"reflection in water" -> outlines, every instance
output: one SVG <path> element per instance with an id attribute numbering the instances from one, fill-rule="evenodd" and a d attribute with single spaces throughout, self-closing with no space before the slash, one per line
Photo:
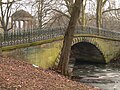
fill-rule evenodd
<path id="1" fill-rule="evenodd" d="M 84 83 L 91 84 L 94 86 L 99 87 L 103 90 L 120 90 L 120 69 L 119 67 L 115 67 L 111 64 L 104 64 L 90 63 L 84 62 L 81 62 L 77 63 L 74 69 L 73 74 L 76 76 L 80 76 L 82 79 L 76 81 L 80 81 Z"/>
<path id="2" fill-rule="evenodd" d="M 31 63 L 31 64 L 35 64 L 36 65 L 44 68 L 48 68 L 52 66 L 54 63 L 57 56 L 60 51 L 61 45 L 61 41 L 56 41 L 56 42 L 44 44 L 42 45 L 31 47 L 26 48 L 18 49 L 12 51 L 4 52 L 3 54 L 8 56 L 16 58 L 16 59 L 25 60 Z"/>

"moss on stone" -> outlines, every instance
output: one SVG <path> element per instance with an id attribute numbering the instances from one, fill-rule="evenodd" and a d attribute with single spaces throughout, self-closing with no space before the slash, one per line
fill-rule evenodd
<path id="1" fill-rule="evenodd" d="M 78 43 L 79 42 L 84 41 L 85 39 L 86 43 L 88 41 L 93 44 L 96 45 L 97 48 L 100 49 L 100 50 L 103 55 L 105 59 L 106 63 L 110 62 L 110 60 L 117 56 L 119 51 L 120 51 L 119 47 L 120 49 L 119 43 L 116 48 L 116 44 L 113 42 L 120 42 L 120 40 L 110 38 L 102 36 L 87 34 L 77 34 L 73 36 L 75 37 L 73 38 L 80 38 L 79 39 Z M 39 45 L 47 43 L 50 43 L 55 41 L 62 40 L 63 38 L 63 36 L 61 36 L 59 37 L 46 40 L 43 40 L 35 42 L 30 43 L 22 44 L 11 46 L 7 46 L 0 48 L 3 50 L 1 51 L 5 51 L 12 50 L 22 48 L 33 46 Z M 77 39 L 75 41 L 76 44 L 78 42 L 76 41 Z"/>
<path id="2" fill-rule="evenodd" d="M 1 48 L 3 52 L 4 51 L 7 51 L 16 49 L 28 47 L 33 46 L 39 45 L 52 42 L 60 40 L 64 39 L 63 38 L 63 36 L 59 37 L 46 40 L 43 40 L 35 42 L 22 44 L 10 46 L 6 46 Z"/>

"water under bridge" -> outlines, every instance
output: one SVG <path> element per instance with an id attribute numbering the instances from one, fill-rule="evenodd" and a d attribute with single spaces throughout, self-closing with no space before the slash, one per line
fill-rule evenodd
<path id="1" fill-rule="evenodd" d="M 105 30 L 103 29 L 98 29 L 94 27 L 86 27 L 82 30 L 81 26 L 77 26 L 75 32 L 71 48 L 71 53 L 70 58 L 71 56 L 70 62 L 75 62 L 76 60 L 80 60 L 96 62 L 107 63 L 111 61 L 113 59 L 117 57 L 120 53 L 120 33 L 118 32 Z M 41 44 L 53 42 L 59 40 L 63 40 L 63 37 L 65 33 L 66 27 L 58 27 L 54 28 L 45 28 L 41 29 L 37 28 L 38 29 L 24 30 L 15 30 L 9 31 L 7 35 L 2 34 L 1 37 L 1 43 L 0 41 L 1 49 L 2 51 L 6 50 L 10 50 L 20 48 L 28 47 L 36 45 L 40 45 Z M 59 55 L 58 54 L 57 61 L 59 61 Z M 62 42 L 61 45 L 62 47 Z"/>

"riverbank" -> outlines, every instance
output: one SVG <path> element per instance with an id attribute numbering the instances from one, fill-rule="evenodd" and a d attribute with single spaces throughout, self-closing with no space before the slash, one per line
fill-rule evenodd
<path id="1" fill-rule="evenodd" d="M 33 66 L 33 65 L 23 61 L 12 59 L 14 58 L 10 58 L 2 57 L 1 55 L 0 60 L 0 90 L 98 90 L 98 89 L 91 86 L 86 85 L 78 82 L 72 81 L 71 80 L 64 78 L 66 77 L 61 76 L 55 72 L 50 70 L 44 70 L 44 69 Z"/>

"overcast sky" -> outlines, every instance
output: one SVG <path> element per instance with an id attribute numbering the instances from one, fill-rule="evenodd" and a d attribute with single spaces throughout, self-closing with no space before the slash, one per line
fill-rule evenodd
<path id="1" fill-rule="evenodd" d="M 34 15 L 35 9 L 32 8 L 32 4 L 27 4 L 27 5 L 25 4 L 32 1 L 33 2 L 36 0 L 22 0 L 21 2 L 23 3 L 24 1 L 24 5 L 21 6 L 20 9 L 23 9 L 27 11 L 33 15 Z M 96 4 L 93 5 L 89 4 L 89 0 L 87 0 L 86 13 L 91 13 L 91 11 L 93 11 L 92 14 L 94 12 L 95 14 L 96 8 L 90 8 L 92 7 L 96 7 Z M 116 5 L 117 8 L 120 7 L 120 0 L 107 0 L 110 1 L 114 1 Z M 108 8 L 109 4 L 108 5 L 108 1 L 105 6 L 105 8 Z M 1 0 L 5 2 L 8 0 Z M 97 0 L 92 0 L 95 2 Z M 11 1 L 13 0 L 9 0 Z M 94 10 L 91 10 L 92 9 Z"/>

